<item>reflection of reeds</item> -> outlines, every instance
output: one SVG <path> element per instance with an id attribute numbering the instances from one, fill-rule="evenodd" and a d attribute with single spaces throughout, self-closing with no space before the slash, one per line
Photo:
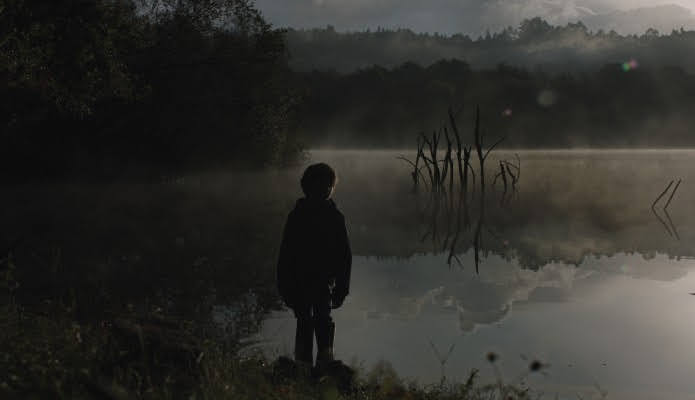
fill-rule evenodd
<path id="1" fill-rule="evenodd" d="M 518 195 L 518 191 L 517 184 L 519 179 L 521 168 L 521 163 L 518 154 L 515 154 L 517 165 L 507 160 L 499 160 L 499 171 L 495 176 L 492 186 L 495 187 L 498 179 L 501 178 L 503 185 L 503 192 L 500 201 L 500 206 L 505 206 L 516 195 Z M 511 187 L 511 191 L 507 190 L 510 185 Z"/>
<path id="2" fill-rule="evenodd" d="M 413 191 L 418 192 L 419 180 L 426 181 L 430 194 L 425 213 L 427 222 L 427 227 L 420 241 L 430 238 L 436 249 L 448 252 L 447 263 L 451 266 L 454 261 L 463 266 L 456 252 L 463 233 L 471 228 L 469 198 L 476 193 L 476 175 L 470 161 L 474 147 L 478 158 L 479 192 L 478 218 L 471 240 L 474 249 L 475 271 L 479 272 L 480 256 L 484 232 L 486 199 L 485 162 L 493 150 L 504 141 L 505 137 L 501 137 L 489 147 L 485 147 L 485 133 L 481 126 L 481 109 L 477 106 L 473 131 L 474 144 L 466 145 L 456 120 L 456 114 L 452 108 L 448 108 L 448 123 L 438 131 L 433 131 L 431 138 L 423 133 L 418 134 L 416 157 L 414 161 L 402 156 L 397 157 L 412 166 Z M 493 188 L 498 178 L 502 179 L 504 190 L 500 204 L 505 206 L 517 192 L 517 187 L 521 172 L 521 162 L 519 156 L 515 154 L 515 162 L 504 160 L 499 161 L 499 171 L 492 183 Z M 441 138 L 446 141 L 442 159 L 439 158 Z M 469 195 L 469 176 L 472 181 L 470 196 Z M 438 222 L 442 217 L 446 219 L 446 224 Z M 444 229 L 440 236 L 439 229 L 443 225 Z M 459 190 L 454 190 L 458 183 Z M 509 187 L 512 191 L 507 196 Z M 422 170 L 428 171 L 426 176 Z"/>
<path id="3" fill-rule="evenodd" d="M 674 224 L 668 212 L 668 208 L 676 193 L 682 181 L 679 179 L 662 209 L 663 212 L 666 217 L 665 221 L 658 213 L 656 209 L 657 203 L 668 193 L 669 189 L 673 186 L 674 180 L 671 180 L 664 190 L 660 193 L 651 205 L 651 209 L 654 215 L 657 219 L 662 225 L 670 236 L 674 237 L 678 240 L 680 240 L 678 233 Z"/>
<path id="4" fill-rule="evenodd" d="M 428 340 L 428 341 L 433 352 L 440 364 L 441 372 L 441 381 L 440 381 L 442 385 L 445 383 L 446 379 L 445 371 L 446 365 L 455 348 L 455 343 L 451 344 L 446 354 L 445 355 L 441 354 L 431 339 Z"/>
<path id="5" fill-rule="evenodd" d="M 668 211 L 665 207 L 664 209 L 664 213 L 668 221 L 674 236 L 675 236 L 677 240 L 680 240 L 680 238 L 676 229 L 675 225 L 672 220 Z"/>

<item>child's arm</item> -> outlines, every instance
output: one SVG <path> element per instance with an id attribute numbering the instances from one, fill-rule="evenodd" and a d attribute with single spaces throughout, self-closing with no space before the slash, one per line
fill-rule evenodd
<path id="1" fill-rule="evenodd" d="M 349 292 L 352 258 L 351 248 L 344 218 L 341 214 L 340 223 L 339 238 L 339 267 L 337 268 L 336 281 L 336 285 L 333 292 L 333 302 L 335 308 L 340 307 Z"/>
<path id="2" fill-rule="evenodd" d="M 292 308 L 294 302 L 295 290 L 294 274 L 295 268 L 295 248 L 294 241 L 295 236 L 294 221 L 292 214 L 290 214 L 287 219 L 284 229 L 283 236 L 279 252 L 279 257 L 277 267 L 277 282 L 280 295 L 285 304 Z"/>

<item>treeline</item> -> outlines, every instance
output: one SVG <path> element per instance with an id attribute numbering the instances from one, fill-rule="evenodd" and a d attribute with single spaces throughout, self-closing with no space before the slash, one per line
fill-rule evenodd
<path id="1" fill-rule="evenodd" d="M 282 33 L 265 22 L 250 0 L 96 0 L 65 0 L 49 2 L 31 2 L 8 0 L 0 8 L 0 78 L 0 169 L 6 178 L 21 180 L 27 177 L 89 176 L 118 177 L 126 175 L 149 176 L 174 175 L 181 171 L 232 164 L 263 165 L 286 161 L 297 155 L 297 144 L 291 139 L 292 113 L 296 98 L 288 84 L 287 53 Z"/>
<path id="2" fill-rule="evenodd" d="M 426 66 L 442 59 L 464 59 L 475 68 L 491 68 L 502 62 L 512 65 L 530 68 L 541 66 L 546 70 L 554 72 L 595 70 L 607 63 L 625 62 L 633 58 L 642 64 L 654 67 L 673 65 L 679 65 L 690 71 L 695 71 L 695 31 L 674 30 L 665 34 L 650 28 L 640 35 L 621 35 L 613 31 L 592 31 L 581 22 L 570 23 L 565 26 L 554 26 L 539 18 L 533 18 L 522 22 L 518 27 L 509 27 L 499 32 L 489 33 L 476 38 L 461 34 L 448 36 L 439 34 L 417 33 L 407 29 L 354 32 L 339 33 L 331 26 L 322 29 L 290 30 L 287 34 L 287 42 L 292 55 L 291 64 L 296 70 L 309 71 L 314 69 L 346 73 L 375 65 L 393 68 L 407 61 Z"/>
<path id="3" fill-rule="evenodd" d="M 295 160 L 301 151 L 299 139 L 307 146 L 404 146 L 418 131 L 431 129 L 446 120 L 447 107 L 464 105 L 464 115 L 480 104 L 487 128 L 509 136 L 505 146 L 636 145 L 668 146 L 693 145 L 688 133 L 693 78 L 689 73 L 695 61 L 695 32 L 675 31 L 665 37 L 652 30 L 640 36 L 621 36 L 613 32 L 590 32 L 581 22 L 557 28 L 537 18 L 500 32 L 475 39 L 462 35 L 415 34 L 409 30 L 338 33 L 331 28 L 306 31 L 280 31 L 267 24 L 250 0 L 62 0 L 48 3 L 7 0 L 0 9 L 0 172 L 6 180 L 79 176 L 106 178 L 175 176 L 189 171 L 222 167 L 280 165 Z M 583 68 L 593 62 L 601 68 Z"/>
<path id="4" fill-rule="evenodd" d="M 482 111 L 482 127 L 496 136 L 507 136 L 504 147 L 556 148 L 598 146 L 609 147 L 674 147 L 695 145 L 695 138 L 692 134 L 695 118 L 692 112 L 692 95 L 695 91 L 695 76 L 678 67 L 645 68 L 636 63 L 608 64 L 595 72 L 575 73 L 552 73 L 500 65 L 491 69 L 474 70 L 465 62 L 445 59 L 424 68 L 411 62 L 392 69 L 376 66 L 345 75 L 318 71 L 302 74 L 305 100 L 301 110 L 301 129 L 310 145 L 332 147 L 413 147 L 413 138 L 420 132 L 430 133 L 447 122 L 446 110 L 451 105 L 457 110 L 461 128 L 465 135 L 472 135 L 475 108 L 479 105 Z"/>

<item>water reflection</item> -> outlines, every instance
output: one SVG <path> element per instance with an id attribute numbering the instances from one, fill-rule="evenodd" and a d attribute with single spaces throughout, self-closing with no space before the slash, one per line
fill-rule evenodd
<path id="1" fill-rule="evenodd" d="M 345 360 L 355 357 L 369 365 L 384 357 L 402 374 L 431 382 L 440 380 L 440 365 L 430 342 L 442 353 L 456 345 L 444 369 L 448 377 L 463 378 L 472 367 L 486 367 L 484 356 L 491 349 L 502 356 L 503 373 L 510 379 L 528 366 L 519 353 L 551 363 L 548 376 L 533 383 L 549 391 L 579 392 L 585 400 L 596 394 L 595 382 L 611 393 L 610 398 L 686 398 L 695 391 L 689 372 L 695 369 L 691 340 L 695 335 L 694 273 L 695 215 L 688 210 L 695 199 L 694 151 L 518 152 L 524 172 L 512 201 L 501 201 L 504 191 L 498 180 L 497 191 L 490 190 L 482 207 L 477 196 L 464 208 L 460 197 L 433 205 L 427 196 L 414 194 L 407 166 L 396 157 L 403 152 L 313 152 L 311 161 L 328 161 L 338 171 L 339 181 L 335 197 L 347 218 L 355 259 L 352 293 L 344 309 L 337 311 L 336 353 Z M 273 270 L 283 221 L 298 196 L 301 167 L 280 172 L 235 174 L 223 173 L 188 178 L 181 184 L 48 185 L 5 189 L 0 214 L 6 232 L 0 238 L 0 250 L 11 249 L 24 299 L 37 300 L 52 293 L 78 303 L 82 319 L 118 311 L 130 302 L 205 319 L 211 314 L 225 321 L 232 337 L 243 334 L 261 342 L 268 353 L 290 353 L 294 319 L 278 307 Z M 670 235 L 650 208 L 671 178 L 683 180 L 664 214 L 663 207 L 673 192 L 665 194 L 655 209 L 674 233 Z M 492 178 L 500 160 L 515 160 L 513 153 L 500 152 L 487 160 Z M 479 260 L 476 274 L 476 247 Z"/>
<path id="2" fill-rule="evenodd" d="M 408 173 L 392 152 L 316 153 L 313 159 L 332 162 L 341 175 L 341 185 L 336 197 L 348 218 L 356 256 L 351 296 L 343 309 L 334 314 L 338 326 L 347 327 L 336 335 L 336 353 L 345 360 L 355 357 L 368 365 L 382 358 L 391 361 L 401 374 L 432 383 L 441 379 L 440 361 L 432 349 L 454 349 L 445 366 L 447 376 L 461 380 L 471 368 L 485 368 L 484 355 L 491 350 L 503 356 L 502 372 L 510 380 L 523 370 L 531 356 L 552 364 L 550 369 L 530 384 L 548 393 L 580 394 L 583 398 L 599 398 L 604 391 L 612 398 L 688 398 L 695 388 L 687 374 L 695 368 L 695 354 L 690 343 L 695 333 L 695 305 L 688 293 L 695 287 L 692 218 L 686 207 L 695 195 L 689 184 L 695 152 L 617 152 L 521 152 L 525 176 L 511 202 L 501 188 L 487 193 L 486 200 L 464 208 L 461 197 L 430 199 L 412 193 Z M 293 322 L 286 313 L 278 312 L 267 319 L 259 337 L 267 342 L 266 349 L 289 350 Z M 663 189 L 664 177 L 682 176 L 682 183 L 663 217 L 678 222 L 665 231 L 649 207 Z M 500 154 L 499 159 L 508 159 L 510 154 Z"/>
<path id="3" fill-rule="evenodd" d="M 662 224 L 668 233 L 668 234 L 673 236 L 677 239 L 680 240 L 676 227 L 672 220 L 668 211 L 668 207 L 673 199 L 682 181 L 678 180 L 669 197 L 662 209 L 665 219 L 661 217 L 657 211 L 656 206 L 659 201 L 667 194 L 673 185 L 674 181 L 672 180 L 668 185 L 664 191 L 656 198 L 651 207 L 652 211 L 655 216 Z"/>
<path id="4" fill-rule="evenodd" d="M 648 258 L 658 251 L 675 257 L 693 256 L 693 215 L 687 212 L 687 205 L 695 199 L 695 192 L 688 182 L 694 177 L 690 165 L 695 159 L 695 152 L 644 152 L 603 152 L 593 153 L 571 152 L 520 152 L 524 168 L 524 177 L 515 199 L 505 207 L 500 206 L 501 189 L 490 193 L 485 205 L 482 254 L 496 254 L 508 259 L 517 258 L 523 267 L 533 269 L 554 261 L 560 261 L 577 265 L 587 256 L 593 254 L 639 253 Z M 428 206 L 428 198 L 412 194 L 407 168 L 396 159 L 397 152 L 324 152 L 313 156 L 317 160 L 328 160 L 336 165 L 341 181 L 336 198 L 348 217 L 356 253 L 369 256 L 409 257 L 415 254 L 441 252 L 441 247 L 432 243 L 428 225 L 432 226 L 432 205 Z M 668 209 L 669 216 L 678 226 L 679 241 L 666 231 L 650 210 L 650 205 L 662 190 L 663 177 L 680 176 L 683 182 Z M 455 221 L 445 215 L 436 220 L 439 234 L 446 238 L 446 228 Z M 474 247 L 471 236 L 458 240 L 457 253 L 464 253 Z M 475 233 L 479 206 L 474 200 L 470 208 L 471 231 Z M 440 202 L 439 212 L 451 206 Z M 500 154 L 500 158 L 509 159 L 511 154 Z"/>
<path id="5" fill-rule="evenodd" d="M 671 392 L 676 386 L 688 394 L 695 389 L 684 376 L 695 367 L 695 354 L 690 343 L 695 327 L 691 322 L 695 308 L 686 292 L 695 284 L 695 277 L 691 272 L 695 264 L 692 260 L 673 260 L 661 254 L 648 261 L 640 256 L 623 254 L 610 257 L 588 257 L 579 268 L 561 263 L 552 263 L 533 271 L 495 256 L 489 258 L 479 273 L 438 267 L 446 261 L 444 256 L 420 255 L 405 261 L 360 257 L 355 260 L 352 295 L 344 308 L 335 313 L 336 324 L 344 329 L 336 337 L 336 353 L 347 360 L 354 357 L 369 365 L 383 358 L 392 362 L 400 373 L 427 382 L 435 382 L 441 379 L 437 359 L 431 350 L 430 341 L 441 349 L 457 345 L 445 367 L 450 378 L 463 379 L 470 368 L 482 368 L 488 378 L 492 378 L 483 357 L 490 350 L 503 356 L 502 371 L 509 380 L 523 370 L 526 364 L 519 357 L 520 353 L 541 359 L 551 364 L 547 377 L 535 381 L 537 387 L 556 386 L 560 394 L 579 388 L 581 393 L 594 391 L 593 384 L 598 383 L 613 395 L 649 382 Z M 289 314 L 277 313 L 265 323 L 261 335 L 273 349 L 291 349 L 293 320 Z M 463 255 L 464 261 L 472 261 L 473 254 Z M 649 388 L 650 398 L 654 398 L 654 388 Z"/>

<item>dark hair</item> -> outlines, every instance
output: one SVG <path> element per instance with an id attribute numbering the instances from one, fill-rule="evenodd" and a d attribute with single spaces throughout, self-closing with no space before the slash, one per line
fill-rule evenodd
<path id="1" fill-rule="evenodd" d="M 327 199 L 330 195 L 332 186 L 335 186 L 336 180 L 336 175 L 334 170 L 328 165 L 324 163 L 319 163 L 308 166 L 301 179 L 301 186 L 306 197 Z"/>

